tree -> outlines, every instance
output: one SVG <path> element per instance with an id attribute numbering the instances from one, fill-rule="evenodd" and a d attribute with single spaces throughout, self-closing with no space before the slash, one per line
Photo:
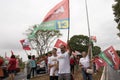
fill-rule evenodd
<path id="1" fill-rule="evenodd" d="M 120 32 L 120 0 L 115 0 L 116 3 L 112 6 L 114 13 L 113 13 L 115 17 L 115 19 L 113 19 L 117 22 L 115 23 L 118 23 L 117 28 Z M 120 33 L 116 34 L 120 37 Z"/>
<path id="2" fill-rule="evenodd" d="M 120 50 L 116 50 L 116 51 L 118 54 L 120 58 Z"/>
<path id="3" fill-rule="evenodd" d="M 84 35 L 76 35 L 74 36 L 70 39 L 70 40 L 69 44 L 71 48 L 72 51 L 77 51 L 81 52 L 84 51 L 88 51 L 89 39 L 89 37 Z M 91 45 L 92 43 L 92 50 L 93 56 L 97 55 L 101 52 L 101 48 L 98 46 L 94 46 L 92 42 Z"/>
<path id="4" fill-rule="evenodd" d="M 88 50 L 89 38 L 88 36 L 80 35 L 75 35 L 70 39 L 69 44 L 70 46 L 72 51 L 80 51 L 78 52 L 87 51 Z"/>
<path id="5" fill-rule="evenodd" d="M 101 52 L 101 48 L 98 46 L 94 46 L 92 50 L 93 54 L 93 56 L 97 55 Z"/>
<path id="6" fill-rule="evenodd" d="M 59 36 L 63 35 L 59 32 L 61 31 L 55 30 L 39 30 L 35 33 L 34 38 L 28 38 L 31 44 L 32 48 L 36 50 L 38 55 L 40 56 L 40 55 L 44 54 L 49 51 L 49 50 L 51 46 L 55 39 L 56 40 Z M 32 31 L 29 33 L 30 36 L 31 32 L 32 32 L 36 29 L 31 30 L 33 29 L 28 29 Z M 33 28 L 37 28 L 35 27 L 37 26 L 33 27 Z"/>
<path id="7" fill-rule="evenodd" d="M 43 54 L 44 54 L 50 50 L 48 49 L 52 46 L 51 45 L 54 41 L 55 40 L 60 36 L 61 36 L 60 32 L 59 31 L 51 30 L 52 31 L 46 30 L 40 30 L 36 33 L 37 37 L 36 35 L 38 48 L 40 51 L 40 55 Z"/>

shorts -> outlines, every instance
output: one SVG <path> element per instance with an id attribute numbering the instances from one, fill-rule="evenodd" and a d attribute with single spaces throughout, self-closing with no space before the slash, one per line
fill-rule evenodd
<path id="1" fill-rule="evenodd" d="M 17 72 L 14 70 L 8 70 L 8 73 L 11 74 L 15 74 Z"/>

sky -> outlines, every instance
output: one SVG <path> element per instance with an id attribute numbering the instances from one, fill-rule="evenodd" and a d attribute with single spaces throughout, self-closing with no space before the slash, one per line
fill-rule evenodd
<path id="1" fill-rule="evenodd" d="M 19 54 L 25 61 L 26 59 L 26 54 L 24 50 L 23 51 L 20 42 L 18 41 L 27 37 L 24 34 L 27 29 L 35 24 L 40 24 L 47 13 L 51 9 L 58 3 L 62 0 L 0 0 L 0 42 L 0 55 L 3 56 L 5 55 L 5 51 L 9 57 L 10 56 L 10 52 L 12 49 L 17 56 Z M 120 49 L 120 44 L 119 46 L 120 40 L 120 38 L 116 35 L 118 32 L 118 30 L 116 28 L 117 25 L 114 20 L 114 17 L 112 9 L 112 5 L 114 4 L 114 0 L 87 0 L 88 5 L 89 19 L 90 23 L 91 35 L 96 36 L 97 38 L 97 43 L 95 43 L 95 45 L 100 46 L 102 49 L 103 50 L 107 48 L 112 45 L 116 49 Z M 85 4 L 85 0 L 70 0 L 70 37 L 74 36 L 72 35 L 77 35 L 81 34 L 88 35 L 87 23 L 86 16 Z M 59 39 L 62 39 L 64 41 L 66 41 L 67 37 L 67 30 L 61 30 L 61 33 L 64 35 Z M 36 53 L 31 53 L 34 54 Z"/>

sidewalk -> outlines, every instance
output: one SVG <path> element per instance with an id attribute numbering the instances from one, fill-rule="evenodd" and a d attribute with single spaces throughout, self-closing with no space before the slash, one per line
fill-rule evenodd
<path id="1" fill-rule="evenodd" d="M 120 80 L 120 73 L 109 66 L 107 67 L 108 69 L 108 73 L 107 71 L 108 75 L 108 80 Z"/>

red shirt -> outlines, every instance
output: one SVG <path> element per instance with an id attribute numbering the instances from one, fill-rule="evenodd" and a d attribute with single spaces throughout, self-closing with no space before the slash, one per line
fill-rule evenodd
<path id="1" fill-rule="evenodd" d="M 70 59 L 70 64 L 74 65 L 75 62 L 73 58 Z"/>
<path id="2" fill-rule="evenodd" d="M 0 58 L 0 66 L 2 66 L 3 62 L 4 62 L 2 58 Z"/>
<path id="3" fill-rule="evenodd" d="M 8 70 L 16 70 L 16 59 L 12 59 L 14 58 L 10 59 L 8 65 L 9 65 Z"/>

